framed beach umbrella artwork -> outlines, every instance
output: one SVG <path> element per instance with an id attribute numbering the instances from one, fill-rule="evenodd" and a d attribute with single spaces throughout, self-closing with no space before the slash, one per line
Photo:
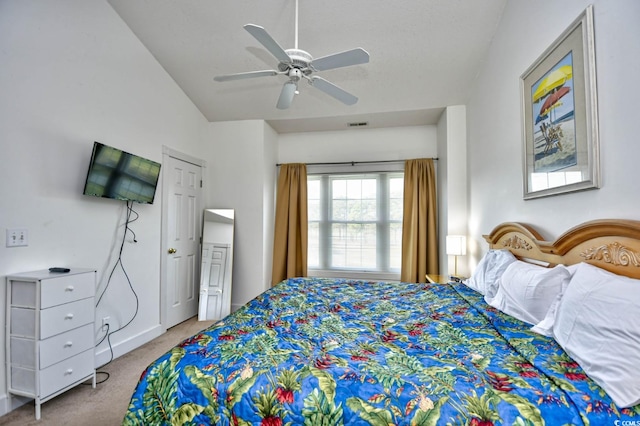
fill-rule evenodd
<path id="1" fill-rule="evenodd" d="M 529 199 L 575 191 L 598 188 L 600 183 L 596 80 L 593 19 L 593 6 L 589 6 L 525 72 L 520 79 L 522 103 L 523 149 L 523 197 Z"/>

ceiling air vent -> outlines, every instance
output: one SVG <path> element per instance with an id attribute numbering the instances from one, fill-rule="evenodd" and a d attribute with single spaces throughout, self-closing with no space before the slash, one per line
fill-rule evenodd
<path id="1" fill-rule="evenodd" d="M 348 127 L 363 127 L 368 126 L 368 122 L 351 122 L 353 123 L 348 123 Z"/>

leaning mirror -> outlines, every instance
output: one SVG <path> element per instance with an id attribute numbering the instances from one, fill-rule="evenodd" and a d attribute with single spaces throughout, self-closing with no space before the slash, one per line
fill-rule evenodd
<path id="1" fill-rule="evenodd" d="M 203 217 L 201 281 L 200 285 L 198 321 L 217 320 L 225 317 L 230 313 L 231 303 L 234 222 L 234 209 L 205 209 Z"/>

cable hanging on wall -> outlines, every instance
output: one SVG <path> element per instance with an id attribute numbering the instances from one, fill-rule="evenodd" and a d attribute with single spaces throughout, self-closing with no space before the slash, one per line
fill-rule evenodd
<path id="1" fill-rule="evenodd" d="M 98 368 L 102 368 L 109 364 L 113 359 L 113 350 L 110 337 L 114 334 L 128 326 L 134 320 L 137 315 L 139 307 L 139 298 L 133 286 L 122 261 L 122 256 L 127 234 L 131 234 L 133 243 L 138 243 L 136 234 L 130 226 L 132 223 L 139 219 L 139 214 L 133 208 L 133 201 L 126 201 L 126 217 L 123 235 L 118 254 L 118 257 L 109 274 L 107 282 L 96 303 L 96 308 L 99 306 L 105 293 L 108 289 L 114 273 L 119 265 L 125 277 L 129 287 L 135 298 L 135 310 L 133 315 L 129 321 L 115 330 L 109 331 L 110 324 L 106 324 L 107 328 L 103 337 L 95 344 L 95 348 L 107 339 L 110 353 L 110 360 Z M 99 371 L 96 372 L 107 376 L 97 383 L 102 383 L 109 379 L 109 372 Z"/>

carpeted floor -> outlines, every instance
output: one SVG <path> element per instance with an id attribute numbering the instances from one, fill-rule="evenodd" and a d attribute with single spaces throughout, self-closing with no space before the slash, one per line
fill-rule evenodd
<path id="1" fill-rule="evenodd" d="M 35 409 L 33 403 L 26 404 L 0 418 L 0 425 L 41 426 L 84 426 L 88 425 L 103 426 L 121 425 L 133 391 L 143 370 L 155 359 L 186 338 L 211 325 L 212 321 L 197 322 L 197 317 L 194 317 L 170 329 L 164 334 L 137 349 L 118 358 L 99 370 L 109 372 L 109 379 L 100 383 L 107 376 L 99 373 L 97 377 L 98 384 L 95 390 L 90 384 L 78 386 L 41 405 L 41 421 L 35 421 Z"/>

